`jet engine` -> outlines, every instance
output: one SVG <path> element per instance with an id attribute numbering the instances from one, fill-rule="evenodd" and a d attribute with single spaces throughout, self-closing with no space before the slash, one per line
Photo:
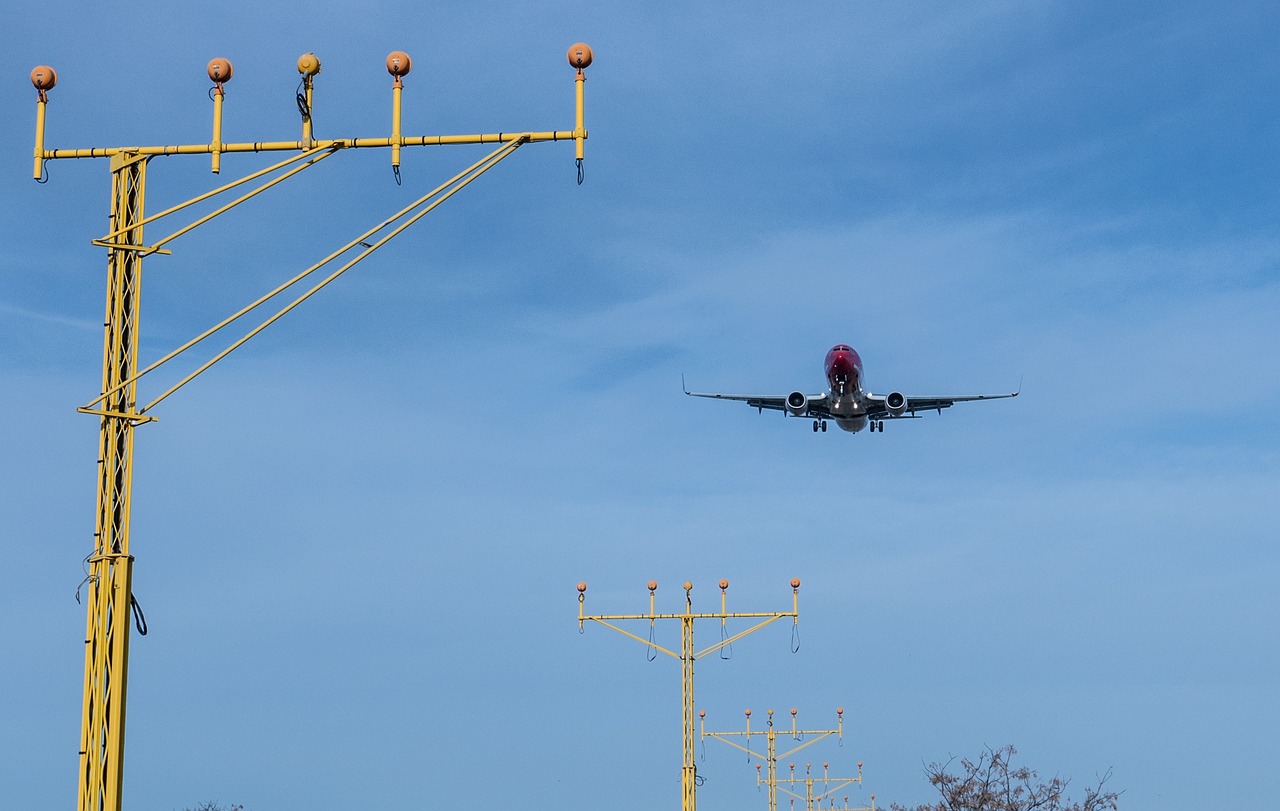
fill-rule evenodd
<path id="1" fill-rule="evenodd" d="M 802 391 L 794 391 L 786 397 L 786 407 L 788 412 L 792 415 L 797 417 L 804 416 L 807 411 L 808 398 Z"/>
<path id="2" fill-rule="evenodd" d="M 896 417 L 901 415 L 905 411 L 907 404 L 907 400 L 901 392 L 894 391 L 888 394 L 885 398 L 885 404 L 888 411 L 891 415 Z"/>

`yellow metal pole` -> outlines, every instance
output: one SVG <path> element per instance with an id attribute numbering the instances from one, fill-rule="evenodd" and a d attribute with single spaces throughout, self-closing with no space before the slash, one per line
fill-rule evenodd
<path id="1" fill-rule="evenodd" d="M 584 141 L 587 136 L 584 121 L 584 94 L 585 76 L 584 69 L 590 65 L 593 59 L 593 53 L 590 47 L 584 43 L 575 43 L 569 50 L 567 55 L 570 65 L 576 69 L 575 82 L 576 107 L 574 136 L 575 142 L 575 156 L 578 161 L 582 161 L 584 157 Z"/>
<path id="2" fill-rule="evenodd" d="M 37 103 L 36 126 L 33 176 L 38 182 L 43 176 L 43 151 L 47 98 L 42 92 Z"/>
<path id="3" fill-rule="evenodd" d="M 321 63 L 314 53 L 306 53 L 299 57 L 296 68 L 303 77 L 303 91 L 299 104 L 302 120 L 302 140 L 307 149 L 311 149 L 313 126 L 313 93 L 314 77 L 321 71 Z"/>
<path id="4" fill-rule="evenodd" d="M 391 164 L 395 170 L 400 166 L 400 154 L 403 143 L 401 132 L 402 93 L 403 87 L 402 78 L 410 72 L 412 64 L 411 59 L 407 53 L 400 51 L 395 51 L 388 55 L 386 62 L 388 72 L 394 77 L 393 88 L 391 149 Z"/>
<path id="5" fill-rule="evenodd" d="M 222 149 L 222 111 L 224 95 L 223 83 L 231 78 L 233 71 L 232 65 L 227 59 L 217 58 L 208 63 L 207 70 L 209 77 L 215 84 L 212 91 L 213 109 L 213 129 L 210 147 L 211 157 L 211 171 L 216 174 L 220 172 L 220 160 Z"/>
<path id="6" fill-rule="evenodd" d="M 584 98 L 585 74 L 580 69 L 575 76 L 576 94 L 576 111 L 574 135 L 575 139 L 575 156 L 577 160 L 582 160 L 585 154 L 584 147 L 585 135 L 584 116 Z"/>
<path id="7" fill-rule="evenodd" d="M 393 85 L 393 96 L 391 161 L 393 167 L 399 167 L 400 163 L 401 141 L 401 127 L 402 93 L 403 84 L 398 76 Z"/>
<path id="8" fill-rule="evenodd" d="M 117 389 L 103 409 L 114 414 L 101 416 L 94 551 L 89 560 L 85 676 L 78 811 L 119 811 L 121 805 L 130 614 L 132 610 L 131 576 L 133 559 L 129 547 L 133 464 L 135 384 L 116 388 L 118 383 L 132 377 L 137 364 L 141 256 L 136 250 L 116 249 L 109 253 L 103 361 L 102 391 Z M 142 226 L 128 227 L 143 219 L 147 157 L 120 155 L 112 160 L 112 228 L 121 229 L 120 242 L 142 245 Z"/>
<path id="9" fill-rule="evenodd" d="M 224 94 L 220 86 L 215 90 L 213 98 L 214 110 L 213 131 L 211 145 L 211 171 L 216 174 L 220 173 L 222 109 Z"/>
<path id="10" fill-rule="evenodd" d="M 33 178 L 39 182 L 43 177 L 44 145 L 47 96 L 47 91 L 51 89 L 56 85 L 57 79 L 56 71 L 48 66 L 38 66 L 32 70 L 30 79 L 37 90 L 37 107 Z"/>

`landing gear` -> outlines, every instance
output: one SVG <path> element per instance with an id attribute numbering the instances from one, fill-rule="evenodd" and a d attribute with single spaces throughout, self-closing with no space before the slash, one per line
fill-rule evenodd
<path id="1" fill-rule="evenodd" d="M 878 431 L 882 433 L 884 429 L 884 424 L 883 420 L 871 420 L 869 423 L 869 431 L 873 433 Z"/>
<path id="2" fill-rule="evenodd" d="M 816 432 L 815 433 L 819 431 L 819 422 L 818 420 L 814 420 L 813 425 L 813 432 Z"/>
<path id="3" fill-rule="evenodd" d="M 813 431 L 816 432 L 823 431 L 821 432 L 826 432 L 827 428 L 827 422 L 824 420 L 814 420 L 813 425 Z"/>
<path id="4" fill-rule="evenodd" d="M 824 419 L 820 425 L 822 433 L 827 431 L 827 423 Z"/>

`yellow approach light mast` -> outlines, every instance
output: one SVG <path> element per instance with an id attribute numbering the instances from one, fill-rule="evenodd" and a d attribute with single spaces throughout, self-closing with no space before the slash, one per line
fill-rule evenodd
<path id="1" fill-rule="evenodd" d="M 726 653 L 734 642 L 783 618 L 792 618 L 792 653 L 798 651 L 798 600 L 799 578 L 792 578 L 790 582 L 793 592 L 793 606 L 790 612 L 733 613 L 727 612 L 727 596 L 728 580 L 720 579 L 721 607 L 720 613 L 692 613 L 691 582 L 684 582 L 685 608 L 682 613 L 658 614 L 655 610 L 656 581 L 648 581 L 649 613 L 643 614 L 591 615 L 585 613 L 586 582 L 578 582 L 579 602 L 579 631 L 583 631 L 585 622 L 598 623 L 646 645 L 653 659 L 659 653 L 681 661 L 683 755 L 681 773 L 682 811 L 696 811 L 697 776 L 694 755 L 696 733 L 694 719 L 694 662 L 710 653 Z M 681 628 L 681 647 L 678 653 L 656 643 L 654 633 L 657 620 L 679 620 Z M 700 650 L 695 649 L 693 634 L 695 621 L 719 619 L 721 628 L 720 641 Z M 614 624 L 626 621 L 648 622 L 649 638 L 644 638 Z M 728 619 L 753 619 L 760 620 L 745 630 L 732 634 L 728 632 L 727 623 Z"/>
<path id="2" fill-rule="evenodd" d="M 840 804 L 836 803 L 835 795 L 838 791 L 855 782 L 862 783 L 861 762 L 857 778 L 832 777 L 829 773 L 829 763 L 823 762 L 821 778 L 814 774 L 812 764 L 806 762 L 803 776 L 797 776 L 795 763 L 789 763 L 789 778 L 776 778 L 775 785 L 782 784 L 777 790 L 789 795 L 789 810 L 795 811 L 797 800 L 802 802 L 806 811 L 876 811 L 875 794 L 870 794 L 870 806 L 850 805 L 848 794 L 844 796 Z M 804 786 L 804 794 L 800 794 L 795 787 Z M 760 778 L 758 773 L 756 782 L 760 783 Z M 823 800 L 827 800 L 827 805 L 823 805 Z"/>
<path id="3" fill-rule="evenodd" d="M 223 140 L 223 109 L 234 68 L 227 59 L 214 59 L 207 65 L 213 109 L 212 138 L 204 144 L 49 149 L 45 147 L 46 109 L 58 76 L 51 67 L 39 66 L 30 73 L 37 99 L 33 176 L 39 182 L 46 182 L 45 164 L 50 160 L 108 158 L 112 178 L 108 233 L 91 243 L 108 251 L 101 392 L 78 411 L 96 416 L 100 422 L 95 530 L 92 551 L 86 558 L 87 609 L 82 726 L 79 753 L 78 811 L 117 811 L 121 810 L 130 620 L 145 634 L 145 623 L 133 595 L 130 523 L 132 505 L 134 429 L 157 419 L 149 413 L 155 406 L 377 250 L 526 143 L 572 141 L 581 184 L 586 131 L 584 121 L 584 70 L 594 59 L 590 47 L 578 42 L 566 54 L 575 74 L 575 119 L 573 129 L 456 135 L 404 135 L 401 130 L 402 91 L 413 62 L 401 50 L 388 55 L 386 67 L 393 79 L 390 136 L 325 139 L 315 137 L 312 119 L 315 83 L 322 66 L 314 54 L 304 54 L 296 64 L 302 79 L 296 96 L 303 126 L 298 140 L 228 142 Z M 353 149 L 390 148 L 392 169 L 398 183 L 402 148 L 406 147 L 493 144 L 493 152 L 214 326 L 145 367 L 139 369 L 138 344 L 142 258 L 151 254 L 171 254 L 165 245 L 337 153 Z M 148 163 L 157 156 L 208 155 L 214 175 L 220 172 L 225 155 L 263 152 L 295 153 L 274 164 L 153 215 L 144 214 Z M 288 290 L 294 299 L 140 408 L 138 401 L 138 380 L 248 315 L 279 306 Z M 148 244 L 143 227 L 236 189 L 243 189 L 237 198 Z M 302 282 L 330 265 L 338 266 L 298 295 Z"/>
<path id="4" fill-rule="evenodd" d="M 853 783 L 862 784 L 862 761 L 857 762 L 858 772 L 856 777 L 832 777 L 829 772 L 829 762 L 822 763 L 822 777 L 813 777 L 810 764 L 806 764 L 804 777 L 795 777 L 795 763 L 790 763 L 790 777 L 778 777 L 778 761 L 786 758 L 833 735 L 843 747 L 843 708 L 837 707 L 837 725 L 835 729 L 800 729 L 797 723 L 797 708 L 790 709 L 791 723 L 790 729 L 778 730 L 774 723 L 774 710 L 768 708 L 765 729 L 752 731 L 751 724 L 752 709 L 745 709 L 745 729 L 740 731 L 707 731 L 705 725 L 706 711 L 699 711 L 701 737 L 716 739 L 746 753 L 749 759 L 754 758 L 764 763 L 756 763 L 757 785 L 765 785 L 768 790 L 768 811 L 777 811 L 779 792 L 790 796 L 792 809 L 797 798 L 804 802 L 806 811 L 820 811 L 822 800 L 829 800 L 828 811 L 874 811 L 874 795 L 870 795 L 872 804 L 869 808 L 850 807 L 846 795 L 842 806 L 836 806 L 834 794 Z M 764 740 L 765 750 L 763 755 L 751 748 L 753 736 Z M 796 744 L 782 752 L 778 752 L 778 741 L 781 737 Z M 793 789 L 800 784 L 805 785 L 805 795 Z M 817 782 L 822 782 L 822 791 L 816 791 Z"/>

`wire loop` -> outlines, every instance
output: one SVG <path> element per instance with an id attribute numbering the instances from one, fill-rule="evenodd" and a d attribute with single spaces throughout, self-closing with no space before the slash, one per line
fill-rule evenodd
<path id="1" fill-rule="evenodd" d="M 304 92 L 303 92 L 306 80 L 304 79 L 300 81 L 295 93 L 295 100 L 303 122 L 306 123 L 311 121 L 311 111 Z"/>
<path id="2" fill-rule="evenodd" d="M 135 595 L 131 594 L 130 599 L 131 608 L 134 614 L 135 625 L 140 635 L 145 636 L 148 632 L 148 626 L 144 615 Z"/>

